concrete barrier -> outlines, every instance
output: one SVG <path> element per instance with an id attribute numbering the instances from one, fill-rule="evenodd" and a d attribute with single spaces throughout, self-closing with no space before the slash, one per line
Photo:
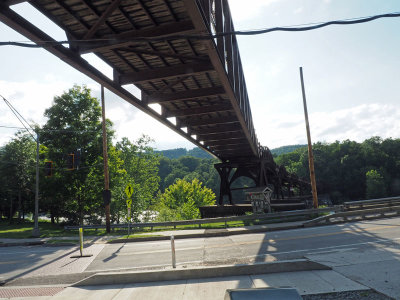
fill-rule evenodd
<path id="1" fill-rule="evenodd" d="M 360 219 L 354 219 L 353 221 L 367 220 L 372 219 L 387 217 L 398 216 L 400 215 L 400 206 L 389 206 L 391 207 L 378 208 L 366 209 L 350 211 L 340 212 L 333 214 L 319 217 L 309 221 L 304 222 L 303 225 L 305 227 L 309 227 L 317 225 L 323 225 L 344 222 L 350 221 L 347 217 L 360 217 Z"/>
<path id="2" fill-rule="evenodd" d="M 209 267 L 203 267 L 188 269 L 180 269 L 160 271 L 136 272 L 112 272 L 98 273 L 82 280 L 72 286 L 88 286 L 101 285 L 124 284 L 163 281 L 181 280 L 205 278 L 261 274 L 302 271 L 319 270 L 331 270 L 330 267 L 311 261 L 304 259 L 298 259 L 287 261 L 280 261 L 249 265 L 236 265 Z"/>

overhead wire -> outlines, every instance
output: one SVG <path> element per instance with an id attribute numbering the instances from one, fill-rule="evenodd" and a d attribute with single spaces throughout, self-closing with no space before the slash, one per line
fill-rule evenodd
<path id="1" fill-rule="evenodd" d="M 34 130 L 32 127 L 25 119 L 12 105 L 6 98 L 1 95 L 0 96 L 4 101 L 8 107 L 9 107 L 12 112 L 20 122 L 28 133 L 32 136 L 32 137 L 36 142 L 36 139 L 31 132 L 26 126 L 24 123 L 24 122 L 30 127 L 33 132 L 35 132 L 35 128 Z"/>
<path id="2" fill-rule="evenodd" d="M 128 39 L 106 38 L 75 40 L 70 40 L 56 41 L 52 40 L 46 41 L 6 41 L 0 42 L 0 46 L 16 46 L 32 48 L 39 48 L 58 45 L 68 45 L 72 43 L 92 45 L 101 42 L 120 42 L 129 41 L 138 42 L 159 41 L 175 39 L 181 39 L 181 38 L 198 40 L 211 39 L 232 35 L 239 36 L 241 35 L 246 36 L 264 34 L 277 31 L 290 32 L 297 32 L 313 30 L 333 25 L 347 25 L 364 23 L 383 18 L 391 18 L 400 17 L 400 12 L 389 13 L 369 16 L 365 17 L 360 17 L 322 22 L 310 23 L 298 25 L 293 25 L 251 30 L 243 30 L 227 32 L 219 32 L 212 34 L 208 33 L 198 34 L 183 34 L 171 35 L 167 37 L 131 37 Z"/>

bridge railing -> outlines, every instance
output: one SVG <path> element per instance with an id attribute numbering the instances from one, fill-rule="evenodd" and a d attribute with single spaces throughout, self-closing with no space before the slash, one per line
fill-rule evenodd
<path id="1" fill-rule="evenodd" d="M 257 145 L 258 143 L 254 128 L 247 90 L 237 39 L 235 35 L 228 35 L 215 38 L 214 42 L 222 64 L 224 67 L 242 114 L 244 118 L 252 139 L 253 144 Z M 202 12 L 204 21 L 206 22 L 211 34 L 231 32 L 235 31 L 230 10 L 227 0 L 197 0 Z"/>

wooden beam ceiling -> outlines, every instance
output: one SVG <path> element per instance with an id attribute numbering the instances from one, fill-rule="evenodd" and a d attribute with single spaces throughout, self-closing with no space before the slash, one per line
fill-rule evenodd
<path id="1" fill-rule="evenodd" d="M 135 39 L 148 38 L 165 38 L 172 35 L 181 34 L 185 34 L 194 33 L 194 27 L 191 21 L 181 21 L 155 27 L 133 30 L 125 32 L 119 34 L 109 35 L 103 36 L 102 39 L 111 39 L 108 41 L 91 42 L 89 45 L 82 44 L 80 48 L 80 54 L 90 53 L 92 52 L 109 50 L 123 47 L 131 45 L 135 43 Z"/>
<path id="2" fill-rule="evenodd" d="M 103 25 L 106 20 L 116 9 L 121 2 L 121 0 L 114 0 L 107 8 L 104 12 L 96 22 L 85 35 L 83 38 L 85 41 L 85 39 L 89 39 L 94 36 L 94 35 L 97 31 L 101 25 Z"/>
<path id="3" fill-rule="evenodd" d="M 187 64 L 177 65 L 166 67 L 141 71 L 137 72 L 133 72 L 124 74 L 121 74 L 119 79 L 121 85 L 133 83 L 137 83 L 156 80 L 166 79 L 180 76 L 193 74 L 205 72 L 213 70 L 213 66 L 208 63 L 197 63 L 195 64 Z"/>
<path id="4" fill-rule="evenodd" d="M 222 124 L 231 123 L 235 123 L 239 122 L 236 116 L 228 116 L 226 117 L 217 117 L 211 118 L 197 119 L 193 119 L 191 118 L 185 119 L 185 123 L 189 125 L 190 126 L 194 126 L 211 125 Z"/>
<path id="5" fill-rule="evenodd" d="M 194 99 L 220 95 L 225 93 L 225 90 L 221 87 L 213 87 L 211 88 L 207 88 L 191 90 L 179 92 L 164 94 L 166 93 L 154 93 L 148 96 L 149 103 L 162 103 L 174 101 L 178 101 Z"/>
<path id="6" fill-rule="evenodd" d="M 176 110 L 171 110 L 170 112 L 171 116 L 180 117 L 196 116 L 199 115 L 212 113 L 217 112 L 229 111 L 233 110 L 230 104 L 219 104 L 215 105 L 211 105 L 193 108 L 182 109 Z"/>

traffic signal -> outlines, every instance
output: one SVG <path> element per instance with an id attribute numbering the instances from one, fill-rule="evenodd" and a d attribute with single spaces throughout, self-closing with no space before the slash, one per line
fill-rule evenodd
<path id="1" fill-rule="evenodd" d="M 74 161 L 75 155 L 73 154 L 68 154 L 67 159 L 67 170 L 74 170 Z"/>
<path id="2" fill-rule="evenodd" d="M 45 176 L 47 177 L 51 177 L 52 175 L 52 161 L 46 161 L 45 164 Z"/>

